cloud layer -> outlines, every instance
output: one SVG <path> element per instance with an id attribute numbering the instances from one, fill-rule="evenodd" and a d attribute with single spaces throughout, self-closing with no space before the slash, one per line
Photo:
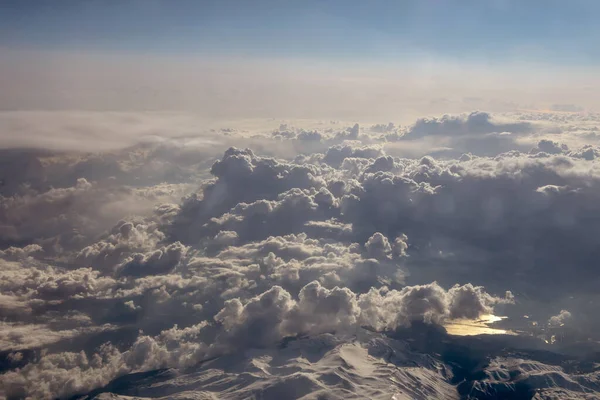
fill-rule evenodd
<path id="1" fill-rule="evenodd" d="M 424 325 L 438 327 L 457 319 L 475 320 L 502 310 L 516 320 L 526 314 L 545 332 L 535 332 L 529 320 L 528 334 L 541 336 L 572 327 L 581 335 L 593 335 L 600 322 L 594 317 L 598 278 L 596 268 L 600 185 L 600 172 L 594 127 L 599 117 L 543 113 L 502 115 L 475 112 L 464 115 L 420 119 L 411 125 L 323 123 L 300 129 L 287 122 L 265 131 L 243 132 L 230 127 L 208 133 L 211 144 L 193 137 L 168 137 L 98 153 L 40 150 L 7 150 L 0 194 L 0 314 L 2 318 L 0 394 L 9 397 L 50 398 L 86 393 L 126 374 L 163 368 L 189 368 L 207 359 L 253 348 L 270 348 L 292 337 L 356 334 L 364 329 L 392 335 Z M 230 147 L 235 141 L 248 147 Z"/>

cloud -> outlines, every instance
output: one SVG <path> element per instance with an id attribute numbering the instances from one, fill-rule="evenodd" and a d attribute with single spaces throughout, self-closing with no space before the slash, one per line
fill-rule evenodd
<path id="1" fill-rule="evenodd" d="M 517 134 L 522 134 L 531 132 L 533 128 L 530 124 L 525 122 L 509 123 L 493 122 L 490 114 L 483 112 L 473 112 L 465 116 L 458 116 L 460 117 L 446 115 L 440 118 L 424 119 L 420 119 L 404 134 L 403 138 L 408 139 L 417 139 L 429 136 L 455 136 L 478 135 L 507 132 Z"/>
<path id="2" fill-rule="evenodd" d="M 381 149 L 374 147 L 361 147 L 355 148 L 349 145 L 341 146 L 339 144 L 328 149 L 323 159 L 324 162 L 335 167 L 339 167 L 346 158 L 359 158 L 363 159 L 376 158 L 379 156 L 383 155 Z"/>
<path id="3" fill-rule="evenodd" d="M 492 296 L 487 293 L 480 287 L 475 287 L 471 284 L 457 285 L 446 291 L 436 283 L 426 285 L 408 286 L 399 291 L 395 290 L 390 291 L 373 288 L 368 292 L 359 296 L 358 301 L 362 312 L 361 317 L 362 323 L 379 330 L 392 330 L 405 326 L 410 326 L 412 322 L 441 323 L 446 319 L 459 318 L 477 318 L 492 311 L 494 305 L 500 302 L 512 301 L 510 296 L 505 299 Z"/>
<path id="4" fill-rule="evenodd" d="M 485 315 L 504 311 L 514 321 L 525 313 L 542 322 L 559 310 L 571 310 L 577 317 L 576 331 L 592 337 L 598 324 L 593 305 L 597 295 L 594 267 L 600 226 L 597 221 L 600 174 L 594 145 L 580 146 L 580 137 L 555 137 L 524 120 L 474 112 L 466 116 L 421 120 L 410 128 L 394 127 L 394 133 L 412 130 L 416 141 L 447 137 L 452 148 L 444 153 L 406 157 L 393 152 L 412 141 L 396 138 L 392 147 L 385 135 L 353 124 L 302 129 L 290 125 L 252 135 L 230 128 L 213 134 L 226 136 L 224 153 L 214 153 L 215 148 L 186 146 L 187 141 L 141 144 L 107 153 L 53 152 L 30 155 L 23 165 L 31 166 L 4 189 L 0 198 L 0 313 L 4 326 L 1 345 L 6 354 L 23 354 L 20 362 L 7 361 L 0 383 L 6 396 L 48 398 L 85 393 L 123 375 L 160 368 L 189 368 L 206 359 L 258 347 L 271 348 L 294 338 L 329 333 L 339 338 L 369 330 L 390 336 L 429 328 L 443 332 L 441 326 L 454 319 L 478 320 Z M 270 153 L 228 146 L 229 139 L 242 143 L 279 143 Z M 486 155 L 486 145 L 507 136 L 506 147 Z M 571 314 L 565 311 L 547 321 L 551 327 L 565 323 Z M 469 146 L 476 151 L 458 156 L 454 152 Z M 538 120 L 539 126 L 570 123 Z M 477 151 L 476 140 L 490 141 Z M 8 165 L 20 166 L 16 155 Z"/>
<path id="5" fill-rule="evenodd" d="M 16 260 L 26 258 L 33 254 L 38 253 L 43 251 L 42 247 L 36 244 L 32 244 L 21 248 L 19 247 L 10 247 L 5 250 L 0 250 L 0 257 L 9 260 Z"/>
<path id="6" fill-rule="evenodd" d="M 370 127 L 370 130 L 374 132 L 380 133 L 384 133 L 393 132 L 396 128 L 393 122 L 389 122 L 388 124 L 376 124 Z"/>
<path id="7" fill-rule="evenodd" d="M 232 299 L 225 302 L 225 307 L 215 316 L 215 320 L 222 324 L 226 333 L 231 336 L 232 343 L 239 343 L 243 346 L 263 346 L 277 341 L 282 338 L 284 333 L 280 329 L 280 324 L 296 304 L 289 293 L 279 286 L 274 286 L 273 288 L 252 299 L 245 305 L 238 299 Z"/>
<path id="8" fill-rule="evenodd" d="M 325 332 L 351 332 L 363 325 L 379 330 L 395 330 L 402 327 L 409 327 L 413 322 L 440 323 L 447 319 L 456 318 L 478 318 L 482 315 L 493 311 L 493 305 L 502 302 L 512 302 L 512 297 L 504 299 L 491 296 L 480 287 L 474 287 L 470 284 L 454 287 L 447 291 L 435 283 L 427 285 L 408 286 L 399 291 L 373 288 L 367 293 L 358 295 L 347 288 L 325 288 L 317 281 L 312 281 L 301 289 L 296 300 L 280 286 L 276 286 L 243 304 L 238 298 L 226 301 L 224 307 L 214 318 L 224 327 L 227 342 L 234 346 L 263 346 L 277 341 L 287 336 L 295 336 L 301 334 L 317 334 Z"/>
<path id="9" fill-rule="evenodd" d="M 160 185 L 143 189 L 90 182 L 84 178 L 78 178 L 72 187 L 54 188 L 41 192 L 30 190 L 8 197 L 0 197 L 0 246 L 40 244 L 47 252 L 61 247 L 72 249 L 87 244 L 91 239 L 105 231 L 114 221 L 132 214 L 144 215 L 150 213 L 157 202 L 171 200 L 181 195 L 181 188 L 168 188 Z"/>
<path id="10" fill-rule="evenodd" d="M 138 218 L 131 221 L 121 220 L 100 240 L 81 249 L 76 256 L 75 262 L 86 265 L 93 265 L 95 269 L 104 270 L 108 270 L 115 269 L 118 264 L 124 262 L 125 258 L 133 253 L 145 252 L 155 249 L 158 244 L 165 239 L 165 234 L 158 229 L 158 222 L 151 219 L 142 219 Z"/>
<path id="11" fill-rule="evenodd" d="M 365 245 L 366 250 L 368 254 L 374 258 L 380 258 L 384 259 L 388 257 L 391 253 L 392 249 L 390 244 L 387 238 L 378 232 L 371 236 L 368 240 Z"/>
<path id="12" fill-rule="evenodd" d="M 118 268 L 119 275 L 124 276 L 135 276 L 154 275 L 169 272 L 179 264 L 185 256 L 188 249 L 179 242 L 176 242 L 169 245 L 146 254 L 136 253 L 124 261 Z"/>
<path id="13" fill-rule="evenodd" d="M 28 324 L 10 323 L 2 322 L 0 325 L 2 328 L 2 334 L 0 334 L 0 351 L 41 348 L 50 345 L 63 341 L 76 338 L 81 336 L 112 330 L 116 330 L 114 326 L 107 325 L 99 327 L 93 327 L 81 326 L 71 329 L 57 329 L 56 326 L 51 326 L 44 324 Z"/>
<path id="14" fill-rule="evenodd" d="M 354 293 L 346 288 L 335 287 L 330 290 L 321 286 L 319 282 L 313 281 L 301 289 L 298 295 L 297 307 L 291 313 L 284 323 L 284 331 L 293 334 L 301 333 L 308 334 L 316 334 L 324 332 L 342 332 L 355 326 L 360 317 L 360 309 Z"/>
<path id="15" fill-rule="evenodd" d="M 571 320 L 572 316 L 570 312 L 566 310 L 561 310 L 561 312 L 557 315 L 553 316 L 549 319 L 548 324 L 551 327 L 558 327 L 563 326 L 568 322 Z"/>
<path id="16" fill-rule="evenodd" d="M 455 284 L 447 293 L 450 298 L 449 307 L 450 316 L 453 318 L 462 318 L 475 319 L 485 314 L 491 314 L 493 311 L 493 306 L 500 303 L 514 303 L 514 298 L 511 292 L 507 291 L 504 298 L 499 298 L 491 296 L 483 290 L 483 287 L 476 287 L 469 283 L 461 286 Z"/>
<path id="17" fill-rule="evenodd" d="M 587 145 L 585 146 L 584 146 L 580 149 L 571 152 L 572 157 L 585 159 L 586 160 L 590 161 L 600 157 L 600 149 L 591 145 Z"/>
<path id="18" fill-rule="evenodd" d="M 126 352 L 120 352 L 114 345 L 106 344 L 99 347 L 98 351 L 89 356 L 84 352 L 66 352 L 42 356 L 38 363 L 30 363 L 20 370 L 10 371 L 0 376 L 1 394 L 11 397 L 42 398 L 61 398 L 84 393 L 107 384 L 116 377 L 133 372 L 150 370 L 167 367 L 184 367 L 197 364 L 205 355 L 206 346 L 196 340 L 199 333 L 207 324 L 200 324 L 180 330 L 177 326 L 162 332 L 156 337 L 141 335 Z M 31 386 L 32 381 L 37 385 Z"/>
<path id="19" fill-rule="evenodd" d="M 319 189 L 325 185 L 319 168 L 311 165 L 296 165 L 279 161 L 272 159 L 255 156 L 251 149 L 241 150 L 234 148 L 229 148 L 221 159 L 212 166 L 211 171 L 216 179 L 207 183 L 200 197 L 194 194 L 184 201 L 180 212 L 174 222 L 171 231 L 174 237 L 184 242 L 196 242 L 206 235 L 200 228 L 212 218 L 219 217 L 231 209 L 236 213 L 256 214 L 260 215 L 269 212 L 275 205 L 274 201 L 279 199 L 285 204 L 285 200 L 293 202 L 292 197 L 303 197 L 301 189 L 315 188 Z M 287 190 L 291 190 L 286 197 L 283 192 Z M 212 232 L 213 236 L 219 232 Z"/>

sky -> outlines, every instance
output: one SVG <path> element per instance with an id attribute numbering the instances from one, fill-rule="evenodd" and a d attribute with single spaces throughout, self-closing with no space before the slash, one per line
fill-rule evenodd
<path id="1" fill-rule="evenodd" d="M 600 10 L 596 1 L 393 1 L 203 1 L 174 0 L 74 1 L 0 1 L 0 82 L 4 89 L 0 96 L 0 110 L 185 111 L 213 119 L 232 119 L 260 117 L 368 119 L 391 118 L 400 114 L 408 119 L 445 112 L 467 112 L 474 108 L 496 111 L 524 108 L 546 109 L 557 103 L 575 104 L 586 109 L 598 109 L 598 97 L 594 95 L 600 84 L 596 71 L 600 58 L 597 42 L 600 30 L 593 18 Z M 383 106 L 377 99 L 387 99 Z"/>
<path id="2" fill-rule="evenodd" d="M 197 1 L 188 0 L 60 1 L 3 0 L 0 6 L 0 45 L 12 48 L 63 49 L 156 53 L 239 54 L 258 56 L 370 59 L 400 59 L 414 53 L 428 53 L 456 59 L 473 58 L 497 62 L 507 59 L 532 59 L 571 64 L 594 64 L 599 61 L 600 53 L 596 45 L 600 31 L 594 17 L 600 10 L 600 5 L 592 0 L 534 0 L 530 1 L 502 0 L 477 1 L 473 0 L 444 1 L 422 0 L 385 1 L 377 0 L 370 2 L 351 0 L 305 1 L 301 2 L 268 0 L 246 1 L 241 0 Z"/>

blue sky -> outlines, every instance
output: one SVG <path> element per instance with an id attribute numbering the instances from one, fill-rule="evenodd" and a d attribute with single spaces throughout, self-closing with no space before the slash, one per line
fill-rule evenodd
<path id="1" fill-rule="evenodd" d="M 280 0 L 59 0 L 0 0 L 0 47 L 16 49 L 47 49 L 153 53 L 226 54 L 315 58 L 384 59 L 402 58 L 418 53 L 426 53 L 452 59 L 478 59 L 494 63 L 499 61 L 520 59 L 565 64 L 595 64 L 600 61 L 600 24 L 596 21 L 600 11 L 600 1 L 594 0 L 393 0 L 306 0 L 302 1 Z"/>

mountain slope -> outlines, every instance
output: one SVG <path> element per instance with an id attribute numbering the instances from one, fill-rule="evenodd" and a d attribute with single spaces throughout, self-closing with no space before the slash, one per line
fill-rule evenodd
<path id="1" fill-rule="evenodd" d="M 577 362 L 564 355 L 538 350 L 527 351 L 515 349 L 515 339 L 502 337 L 458 338 L 430 331 L 413 331 L 415 338 L 395 338 L 382 334 L 364 331 L 353 337 L 343 337 L 329 334 L 286 340 L 276 348 L 252 349 L 207 360 L 196 367 L 185 371 L 169 369 L 129 375 L 116 380 L 106 387 L 89 394 L 84 398 L 97 400 L 120 399 L 265 399 L 407 399 L 600 399 L 600 373 L 595 363 L 586 372 L 575 366 Z M 423 347 L 432 337 L 436 337 L 437 345 L 427 346 L 431 351 L 423 352 Z"/>

